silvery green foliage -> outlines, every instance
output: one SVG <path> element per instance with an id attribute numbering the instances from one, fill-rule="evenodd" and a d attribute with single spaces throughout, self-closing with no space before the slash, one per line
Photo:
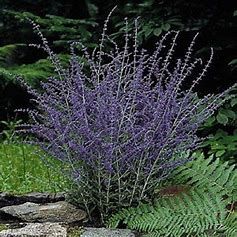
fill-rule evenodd
<path id="1" fill-rule="evenodd" d="M 69 69 L 63 69 L 57 57 L 50 49 L 46 40 L 41 33 L 38 26 L 34 24 L 34 28 L 38 33 L 43 42 L 41 46 L 49 55 L 55 67 L 57 78 L 50 78 L 41 85 L 44 91 L 41 95 L 28 86 L 28 91 L 33 95 L 38 106 L 38 111 L 28 111 L 33 122 L 29 124 L 27 130 L 35 135 L 41 148 L 52 156 L 70 166 L 70 175 L 77 188 L 79 201 L 83 203 L 89 215 L 93 207 L 100 211 L 102 222 L 106 215 L 115 209 L 126 206 L 130 206 L 141 201 L 150 201 L 153 197 L 153 192 L 158 183 L 165 178 L 177 167 L 188 161 L 187 151 L 191 151 L 197 148 L 202 140 L 196 134 L 198 128 L 224 101 L 229 90 L 217 95 L 207 95 L 199 100 L 194 92 L 195 87 L 204 76 L 212 60 L 213 54 L 212 50 L 208 61 L 203 64 L 201 59 L 191 58 L 196 35 L 182 58 L 176 61 L 172 58 L 179 32 L 168 32 L 155 46 L 154 52 L 150 54 L 145 50 L 138 47 L 137 38 L 137 22 L 135 20 L 134 35 L 125 34 L 125 43 L 122 49 L 106 35 L 108 18 L 105 23 L 99 48 L 94 50 L 91 55 L 82 44 L 75 42 L 71 44 L 71 57 Z M 79 61 L 75 53 L 75 49 L 79 44 L 86 60 L 86 64 L 89 68 L 89 73 Z M 186 79 L 193 81 L 190 87 L 187 91 L 180 90 Z M 115 48 L 110 53 L 106 51 L 105 42 L 112 44 Z M 192 71 L 202 68 L 198 76 L 193 76 Z M 164 47 L 171 42 L 169 50 Z"/>

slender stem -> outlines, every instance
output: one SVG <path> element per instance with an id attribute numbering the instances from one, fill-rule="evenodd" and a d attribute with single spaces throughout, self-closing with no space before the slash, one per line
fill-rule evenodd
<path id="1" fill-rule="evenodd" d="M 89 220 L 91 221 L 92 219 L 88 205 L 83 193 L 82 191 L 81 194 L 84 206 L 85 206 L 86 211 L 88 215 Z"/>
<path id="2" fill-rule="evenodd" d="M 25 152 L 24 145 L 21 145 L 22 150 L 23 162 L 23 170 L 24 180 L 26 180 L 26 157 L 24 156 L 26 156 Z"/>
<path id="3" fill-rule="evenodd" d="M 102 199 L 102 193 L 101 186 L 102 188 L 101 175 L 101 169 L 102 168 L 98 167 L 98 187 L 99 203 L 100 210 L 101 220 L 102 224 L 104 221 L 104 213 Z"/>
<path id="4" fill-rule="evenodd" d="M 106 198 L 106 214 L 108 212 L 108 208 L 109 204 L 110 194 L 111 180 L 111 174 L 109 174 L 109 178 L 107 187 Z"/>
<path id="5" fill-rule="evenodd" d="M 143 160 L 142 157 L 139 161 L 138 170 L 136 176 L 136 178 L 133 188 L 130 200 L 129 205 L 131 205 L 133 200 L 134 196 L 137 186 L 137 184 L 139 180 L 140 174 L 141 164 Z"/>
<path id="6" fill-rule="evenodd" d="M 118 186 L 118 200 L 119 206 L 121 203 L 121 182 L 120 178 L 121 180 L 119 169 L 119 164 L 120 163 L 116 162 L 117 174 L 118 178 L 117 176 Z"/>
<path id="7" fill-rule="evenodd" d="M 146 190 L 146 186 L 147 186 L 153 173 L 153 169 L 154 170 L 159 159 L 160 154 L 162 153 L 162 148 L 157 156 L 156 160 L 154 162 L 148 175 L 143 186 L 140 196 L 140 199 L 141 201 Z"/>

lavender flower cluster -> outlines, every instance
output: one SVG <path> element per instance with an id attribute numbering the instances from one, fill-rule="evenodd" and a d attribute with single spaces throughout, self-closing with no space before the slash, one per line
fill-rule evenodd
<path id="1" fill-rule="evenodd" d="M 151 200 L 156 185 L 176 168 L 189 160 L 188 153 L 197 148 L 202 140 L 196 134 L 198 127 L 227 99 L 226 94 L 231 88 L 221 94 L 209 95 L 199 99 L 194 92 L 195 87 L 204 76 L 212 60 L 213 54 L 212 50 L 208 61 L 204 64 L 201 59 L 191 58 L 196 35 L 192 41 L 182 59 L 174 61 L 173 56 L 177 39 L 179 32 L 169 32 L 156 44 L 153 53 L 149 54 L 146 50 L 139 48 L 137 40 L 137 21 L 135 21 L 135 28 L 132 36 L 125 32 L 125 45 L 121 48 L 106 34 L 108 20 L 107 18 L 99 47 L 90 54 L 82 44 L 75 42 L 71 44 L 71 57 L 69 69 L 62 68 L 57 57 L 50 49 L 46 40 L 41 33 L 38 26 L 34 24 L 34 28 L 42 39 L 43 43 L 40 47 L 47 51 L 54 65 L 57 76 L 42 83 L 43 93 L 38 93 L 28 86 L 28 91 L 33 95 L 38 107 L 37 111 L 29 111 L 32 121 L 28 126 L 27 131 L 34 134 L 40 147 L 50 155 L 70 166 L 70 174 L 78 189 L 78 198 L 84 203 L 89 215 L 92 205 L 100 211 L 102 220 L 111 210 L 125 206 L 129 206 L 141 201 Z M 77 46 L 81 47 L 86 64 L 81 63 L 75 52 Z M 187 79 L 192 81 L 190 88 L 185 91 L 180 90 Z M 105 48 L 105 41 L 114 46 L 114 51 L 107 52 Z M 193 71 L 202 68 L 198 76 L 193 77 Z M 168 51 L 164 46 L 171 42 Z M 174 67 L 169 65 L 175 63 Z"/>

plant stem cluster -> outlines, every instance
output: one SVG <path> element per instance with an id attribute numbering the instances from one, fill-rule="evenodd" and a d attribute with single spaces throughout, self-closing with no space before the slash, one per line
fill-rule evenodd
<path id="1" fill-rule="evenodd" d="M 106 34 L 109 17 L 105 23 L 99 48 L 90 53 L 80 42 L 71 43 L 71 53 L 70 66 L 67 70 L 61 66 L 57 56 L 50 49 L 46 40 L 41 33 L 37 25 L 33 25 L 44 43 L 40 46 L 49 54 L 59 77 L 51 78 L 42 83 L 43 93 L 39 93 L 28 87 L 28 91 L 34 96 L 34 100 L 38 107 L 37 111 L 29 111 L 33 123 L 27 125 L 27 130 L 35 135 L 37 142 L 43 150 L 68 166 L 70 176 L 75 185 L 78 201 L 82 203 L 88 212 L 89 216 L 94 208 L 100 211 L 102 223 L 109 213 L 122 207 L 131 206 L 140 202 L 152 201 L 155 188 L 159 182 L 167 177 L 174 169 L 190 160 L 189 153 L 197 148 L 202 140 L 196 134 L 198 127 L 227 99 L 226 95 L 231 89 L 217 95 L 208 95 L 199 99 L 194 92 L 195 87 L 204 76 L 213 58 L 212 50 L 208 61 L 203 64 L 201 59 L 192 58 L 192 54 L 196 36 L 194 38 L 182 59 L 174 60 L 173 56 L 179 32 L 169 32 L 160 39 L 152 53 L 140 48 L 137 41 L 137 20 L 135 20 L 134 35 L 130 35 L 125 31 L 125 43 L 121 48 Z M 85 59 L 85 64 L 79 61 L 74 50 L 80 47 Z M 191 86 L 186 91 L 182 91 L 183 83 L 187 80 L 192 80 Z M 114 50 L 107 53 L 105 43 L 114 45 Z M 193 72 L 201 69 L 197 77 Z"/>

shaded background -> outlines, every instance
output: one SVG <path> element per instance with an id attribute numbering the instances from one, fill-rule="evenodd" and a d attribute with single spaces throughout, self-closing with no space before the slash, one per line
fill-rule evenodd
<path id="1" fill-rule="evenodd" d="M 176 56 L 180 56 L 194 35 L 198 32 L 200 33 L 195 48 L 195 55 L 204 59 L 208 58 L 210 51 L 210 46 L 214 48 L 214 60 L 205 79 L 200 84 L 197 90 L 200 96 L 210 92 L 215 93 L 222 91 L 236 82 L 237 62 L 237 1 L 205 0 L 162 0 L 125 1 L 73 0 L 0 0 L 0 120 L 9 121 L 21 119 L 27 120 L 27 118 L 15 113 L 16 108 L 32 107 L 29 96 L 17 83 L 15 77 L 19 75 L 35 88 L 39 89 L 39 82 L 54 73 L 53 68 L 44 52 L 28 47 L 28 43 L 38 43 L 40 38 L 33 32 L 32 27 L 27 19 L 30 18 L 40 25 L 43 33 L 50 43 L 53 50 L 58 53 L 62 61 L 66 66 L 69 52 L 67 41 L 72 40 L 80 40 L 90 49 L 95 48 L 98 44 L 104 21 L 112 8 L 117 5 L 116 9 L 111 18 L 108 29 L 119 44 L 123 44 L 121 35 L 124 28 L 124 18 L 129 17 L 129 29 L 132 29 L 132 20 L 140 15 L 139 36 L 139 41 L 142 46 L 151 51 L 151 45 L 158 40 L 160 35 L 170 30 L 182 30 L 178 43 Z M 209 148 L 216 149 L 221 155 L 219 147 L 226 151 L 231 151 L 231 155 L 236 157 L 237 131 L 236 133 L 237 116 L 236 99 L 225 104 L 212 119 L 208 121 L 200 131 L 204 134 L 211 134 L 215 137 L 212 145 L 208 144 Z M 5 127 L 1 124 L 0 131 Z"/>

